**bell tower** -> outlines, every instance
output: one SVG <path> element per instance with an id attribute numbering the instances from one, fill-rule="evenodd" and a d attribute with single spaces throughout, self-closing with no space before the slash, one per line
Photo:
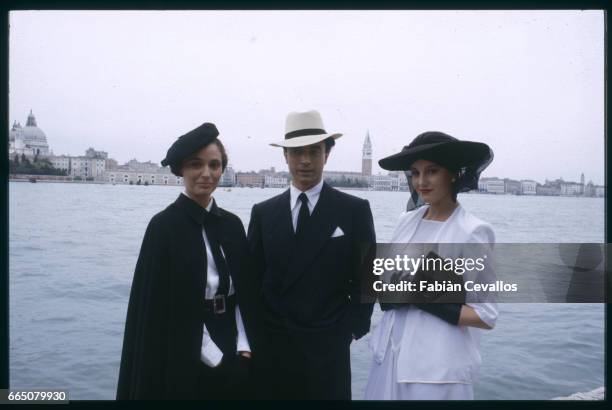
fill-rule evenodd
<path id="1" fill-rule="evenodd" d="M 362 152 L 362 176 L 372 176 L 372 147 L 369 133 L 368 129 L 364 142 Z"/>

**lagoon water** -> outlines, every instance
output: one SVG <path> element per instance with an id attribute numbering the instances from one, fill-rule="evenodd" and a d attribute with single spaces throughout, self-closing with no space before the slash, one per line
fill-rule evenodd
<path id="1" fill-rule="evenodd" d="M 142 238 L 149 219 L 177 198 L 183 187 L 10 182 L 9 187 L 10 382 L 12 388 L 44 388 L 67 389 L 72 400 L 114 399 L 122 344 L 125 317 L 132 277 Z M 475 391 L 475 399 L 546 399 L 594 389 L 604 385 L 604 304 L 506 304 L 500 306 L 500 317 L 495 329 L 483 335 L 481 349 L 483 363 Z M 594 198 L 503 196 L 463 194 L 458 199 L 467 209 L 494 226 L 498 243 L 604 242 L 604 200 Z M 346 191 L 371 201 L 378 242 L 389 241 L 395 223 L 406 202 L 407 192 Z M 279 193 L 282 189 L 219 188 L 215 194 L 219 205 L 237 214 L 247 227 L 252 205 Z M 352 344 L 353 398 L 361 400 L 371 362 L 366 337 Z M 380 319 L 381 312 L 375 309 L 373 325 Z"/>

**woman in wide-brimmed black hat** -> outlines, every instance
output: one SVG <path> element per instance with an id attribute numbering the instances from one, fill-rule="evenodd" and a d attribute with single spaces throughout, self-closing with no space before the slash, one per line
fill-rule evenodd
<path id="1" fill-rule="evenodd" d="M 473 399 L 473 383 L 480 365 L 479 338 L 481 330 L 494 328 L 497 317 L 497 304 L 490 299 L 474 299 L 471 294 L 467 303 L 380 304 L 385 312 L 381 321 L 371 334 L 370 346 L 375 356 L 365 394 L 365 399 L 384 400 Z M 479 175 L 493 159 L 493 153 L 489 146 L 481 142 L 462 141 L 441 132 L 425 132 L 417 137 L 400 152 L 380 160 L 382 169 L 406 171 L 410 193 L 407 209 L 400 217 L 391 241 L 397 244 L 470 244 L 468 252 L 488 252 L 494 241 L 494 234 L 490 225 L 467 212 L 457 201 L 458 193 L 477 189 Z M 465 272 L 465 280 L 472 275 Z M 492 272 L 488 265 L 487 274 Z"/>

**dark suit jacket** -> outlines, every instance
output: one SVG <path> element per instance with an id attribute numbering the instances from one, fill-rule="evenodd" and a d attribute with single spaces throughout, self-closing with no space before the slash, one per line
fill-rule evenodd
<path id="1" fill-rule="evenodd" d="M 289 190 L 253 207 L 248 232 L 248 236 L 254 267 L 249 278 L 260 302 L 258 310 L 260 326 L 283 328 L 291 331 L 306 332 L 343 326 L 358 339 L 369 331 L 372 304 L 361 303 L 362 287 L 361 275 L 362 250 L 366 247 L 375 245 L 375 235 L 372 216 L 368 201 L 341 192 L 324 183 L 317 203 L 304 233 L 304 240 L 301 247 L 297 247 L 292 223 Z M 344 232 L 344 236 L 332 237 L 333 233 L 338 227 Z"/>
<path id="2" fill-rule="evenodd" d="M 202 227 L 205 211 L 195 202 L 182 194 L 176 201 L 151 219 L 144 237 L 133 280 L 127 314 L 117 394 L 117 399 L 152 399 L 169 398 L 184 399 L 197 397 L 197 382 L 201 366 L 200 355 L 204 318 L 204 293 L 207 280 L 205 246 L 202 234 Z M 219 242 L 225 254 L 239 305 L 242 305 L 242 279 L 249 262 L 249 249 L 243 225 L 239 218 L 213 204 L 210 212 L 214 217 L 210 222 L 216 224 L 215 231 L 220 233 Z M 241 310 L 248 336 L 250 327 L 248 313 Z"/>

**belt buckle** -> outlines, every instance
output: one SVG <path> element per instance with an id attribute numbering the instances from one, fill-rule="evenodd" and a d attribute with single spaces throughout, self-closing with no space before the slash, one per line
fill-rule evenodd
<path id="1" fill-rule="evenodd" d="M 213 301 L 213 310 L 215 314 L 220 314 L 225 313 L 226 309 L 226 302 L 225 295 L 215 295 Z"/>

